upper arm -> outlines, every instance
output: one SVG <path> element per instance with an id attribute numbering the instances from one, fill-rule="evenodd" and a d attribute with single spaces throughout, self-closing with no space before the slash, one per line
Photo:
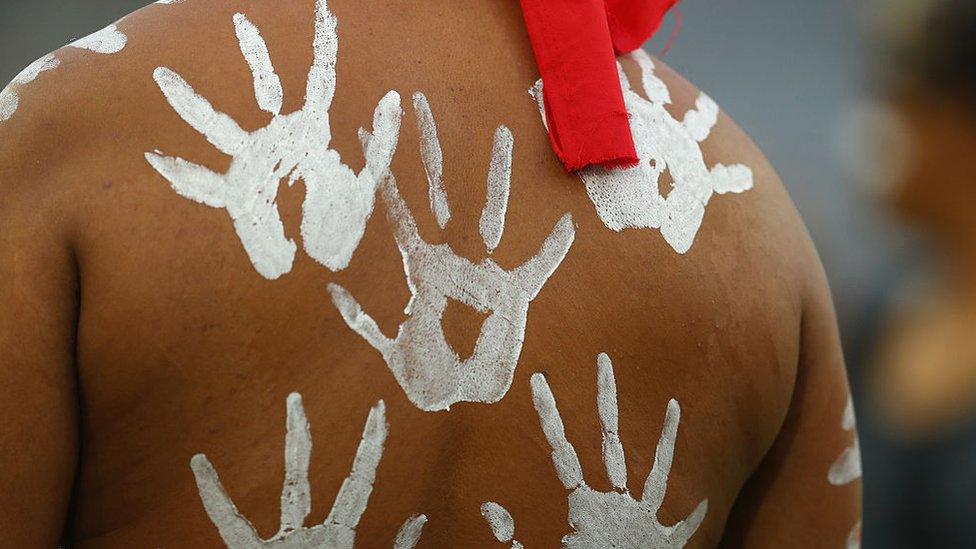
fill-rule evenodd
<path id="1" fill-rule="evenodd" d="M 860 539 L 861 501 L 860 458 L 844 363 L 834 310 L 825 278 L 818 261 L 812 268 L 815 275 L 804 293 L 799 361 L 792 400 L 784 423 L 773 446 L 741 492 L 729 518 L 724 544 L 732 546 L 787 547 L 811 546 L 840 547 Z"/>
<path id="2" fill-rule="evenodd" d="M 62 532 L 72 489 L 78 445 L 78 421 L 74 359 L 77 289 L 76 270 L 67 235 L 65 196 L 57 191 L 57 161 L 36 145 L 44 140 L 45 124 L 23 103 L 15 115 L 0 125 L 0 384 L 3 396 L 0 401 L 0 526 L 4 547 L 55 547 Z"/>

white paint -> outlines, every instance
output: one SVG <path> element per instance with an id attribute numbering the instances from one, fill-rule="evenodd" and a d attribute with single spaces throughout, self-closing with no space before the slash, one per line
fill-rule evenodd
<path id="1" fill-rule="evenodd" d="M 19 96 L 11 85 L 0 91 L 0 122 L 3 122 L 11 118 L 19 106 Z"/>
<path id="2" fill-rule="evenodd" d="M 127 42 L 127 37 L 113 24 L 94 33 L 69 44 L 69 47 L 84 49 L 94 52 L 104 54 L 114 54 L 123 50 Z"/>
<path id="3" fill-rule="evenodd" d="M 279 114 L 283 103 L 283 91 L 279 76 L 275 73 L 267 46 L 260 34 L 259 30 L 244 14 L 238 13 L 234 16 L 235 29 L 243 55 L 252 72 L 257 103 L 261 109 L 274 115 Z"/>
<path id="4" fill-rule="evenodd" d="M 862 527 L 862 522 L 858 521 L 852 528 L 846 540 L 846 549 L 860 549 L 861 545 Z"/>
<path id="5" fill-rule="evenodd" d="M 619 490 L 626 490 L 627 475 L 624 452 L 619 436 L 617 399 L 616 386 L 612 365 L 608 355 L 601 353 L 598 357 L 598 407 L 602 430 L 602 438 L 603 460 L 610 480 L 613 487 Z"/>
<path id="6" fill-rule="evenodd" d="M 60 65 L 60 61 L 52 52 L 36 60 L 20 72 L 4 90 L 0 91 L 0 123 L 11 118 L 18 108 L 20 103 L 20 98 L 18 94 L 18 88 L 34 81 L 42 72 L 54 69 Z"/>
<path id="7" fill-rule="evenodd" d="M 34 81 L 40 73 L 57 68 L 61 63 L 54 53 L 49 53 L 32 63 L 17 75 L 9 85 L 0 92 L 0 122 L 4 122 L 10 119 L 20 106 L 20 96 L 17 89 Z M 123 49 L 127 41 L 126 36 L 118 30 L 115 25 L 111 25 L 99 31 L 69 44 L 65 47 L 85 49 L 98 53 L 105 54 L 117 53 Z"/>
<path id="8" fill-rule="evenodd" d="M 499 244 L 503 233 L 506 213 L 509 200 L 512 168 L 512 157 L 514 141 L 511 131 L 506 126 L 500 126 L 496 131 L 493 142 L 492 156 L 489 168 L 486 202 L 479 224 L 480 232 L 488 252 L 492 253 Z"/>
<path id="9" fill-rule="evenodd" d="M 497 403 L 509 390 L 523 343 L 529 305 L 564 259 L 575 237 L 575 230 L 569 213 L 560 219 L 535 256 L 513 270 L 504 270 L 489 257 L 477 264 L 457 255 L 447 244 L 432 245 L 421 238 L 412 213 L 400 195 L 393 175 L 389 174 L 380 190 L 403 262 L 411 298 L 405 310 L 408 319 L 400 325 L 395 339 L 388 338 L 347 290 L 333 283 L 328 288 L 334 304 L 348 325 L 379 352 L 412 403 L 424 411 L 448 410 L 456 402 Z M 490 313 L 483 325 L 472 356 L 462 361 L 446 340 L 441 320 L 450 298 L 483 313 Z M 486 215 L 488 225 L 497 226 L 500 234 L 505 207 L 491 207 Z M 364 132 L 361 137 L 368 147 L 375 139 Z"/>
<path id="10" fill-rule="evenodd" d="M 445 228 L 451 217 L 450 209 L 443 183 L 443 156 L 437 132 L 437 127 L 428 100 L 422 92 L 414 92 L 413 101 L 420 139 L 420 154 L 428 181 L 430 208 L 436 219 L 441 229 Z"/>
<path id="11" fill-rule="evenodd" d="M 706 167 L 700 143 L 707 139 L 717 120 L 719 108 L 704 92 L 697 99 L 695 109 L 686 113 L 683 121 L 676 120 L 665 108 L 672 101 L 665 83 L 655 75 L 653 61 L 643 50 L 637 50 L 631 56 L 640 67 L 646 100 L 633 91 L 621 67 L 620 78 L 639 161 L 637 166 L 627 169 L 609 169 L 590 167 L 580 172 L 590 198 L 604 224 L 614 231 L 647 228 L 659 229 L 667 242 L 678 253 L 686 253 L 691 247 L 703 220 L 704 211 L 713 193 L 741 193 L 753 187 L 753 172 L 744 165 Z M 667 168 L 673 180 L 673 188 L 664 197 L 659 187 L 659 180 Z M 530 91 L 537 101 L 545 123 L 542 99 L 542 82 L 538 81 Z"/>
<path id="12" fill-rule="evenodd" d="M 267 540 L 262 539 L 249 521 L 241 515 L 220 481 L 214 467 L 204 454 L 198 454 L 192 458 L 191 465 L 205 510 L 226 545 L 231 549 L 247 548 L 286 549 L 313 547 L 324 549 L 352 548 L 358 524 L 370 497 L 387 434 L 384 402 L 380 401 L 370 411 L 350 473 L 341 486 L 330 513 L 323 523 L 305 528 L 304 523 L 311 509 L 310 486 L 308 476 L 312 445 L 309 427 L 300 395 L 294 392 L 287 398 L 287 432 L 285 442 L 285 477 L 281 497 L 281 518 L 279 531 Z M 426 519 L 422 514 L 408 519 L 401 529 L 394 547 L 408 549 L 416 545 Z"/>
<path id="13" fill-rule="evenodd" d="M 838 486 L 845 485 L 854 481 L 862 476 L 862 465 L 858 438 L 854 432 L 854 439 L 851 445 L 843 451 L 831 466 L 828 473 L 828 479 L 831 484 Z M 849 396 L 842 418 L 842 428 L 846 431 L 853 431 L 856 424 L 853 401 Z"/>
<path id="14" fill-rule="evenodd" d="M 221 175 L 201 166 L 157 152 L 145 154 L 147 160 L 181 196 L 217 208 L 225 208 L 254 267 L 264 278 L 275 279 L 291 270 L 296 250 L 295 242 L 286 238 L 276 200 L 281 180 L 303 180 L 306 190 L 301 228 L 304 249 L 314 260 L 334 271 L 344 269 L 358 246 L 374 206 L 376 186 L 388 170 L 397 143 L 401 115 L 399 94 L 391 90 L 375 107 L 371 145 L 365 152 L 366 165 L 356 176 L 335 151 L 329 148 L 331 137 L 329 110 L 336 86 L 335 64 L 338 49 L 337 22 L 324 0 L 317 0 L 313 63 L 309 71 L 304 108 L 290 114 L 281 115 L 280 81 L 274 70 L 266 46 L 257 28 L 239 13 L 234 19 L 242 53 L 252 71 L 255 95 L 260 108 L 274 115 L 269 125 L 252 132 L 245 131 L 227 115 L 217 111 L 174 71 L 160 66 L 153 76 L 172 108 L 219 150 L 232 158 L 229 170 Z"/>
<path id="15" fill-rule="evenodd" d="M 502 506 L 494 502 L 485 502 L 481 507 L 481 513 L 488 523 L 494 535 L 499 542 L 507 543 L 511 542 L 511 549 L 522 549 L 522 544 L 514 539 L 514 533 L 515 527 L 513 519 L 510 513 Z"/>
<path id="16" fill-rule="evenodd" d="M 637 501 L 628 492 L 623 450 L 616 432 L 618 410 L 615 379 L 609 358 L 602 354 L 598 360 L 598 410 L 603 430 L 603 444 L 607 473 L 615 490 L 606 493 L 593 490 L 584 480 L 576 451 L 566 438 L 564 427 L 552 393 L 545 377 L 537 372 L 531 379 L 533 399 L 544 434 L 552 449 L 552 459 L 558 478 L 569 492 L 569 523 L 574 531 L 562 539 L 565 548 L 589 549 L 607 547 L 683 547 L 698 529 L 707 512 L 707 500 L 703 500 L 687 518 L 672 526 L 663 526 L 656 518 L 665 497 L 680 417 L 680 408 L 676 400 L 671 400 L 668 405 L 661 437 L 658 442 L 654 464 L 645 482 L 641 500 Z"/>

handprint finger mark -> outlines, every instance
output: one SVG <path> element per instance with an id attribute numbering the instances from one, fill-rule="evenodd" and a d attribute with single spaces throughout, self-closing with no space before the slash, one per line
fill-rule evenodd
<path id="1" fill-rule="evenodd" d="M 241 515 L 220 481 L 218 476 L 210 461 L 202 453 L 193 457 L 191 461 L 191 468 L 194 474 L 199 493 L 206 512 L 210 519 L 218 528 L 219 534 L 226 545 L 230 548 L 243 548 L 258 547 L 260 542 L 258 533 L 247 519 Z"/>
<path id="2" fill-rule="evenodd" d="M 387 435 L 384 402 L 380 401 L 370 410 L 350 473 L 342 485 L 330 512 L 323 523 L 310 527 L 303 526 L 311 508 L 309 472 L 312 443 L 309 427 L 300 395 L 293 393 L 287 399 L 287 429 L 285 443 L 285 476 L 281 496 L 281 518 L 279 531 L 271 538 L 263 540 L 249 521 L 242 516 L 221 483 L 210 461 L 202 453 L 193 457 L 191 466 L 205 511 L 229 549 L 295 549 L 299 548 L 332 549 L 348 549 L 353 547 L 357 526 L 367 506 Z M 410 549 L 417 544 L 427 519 L 425 515 L 416 515 L 405 521 L 394 542 L 395 549 Z"/>
<path id="3" fill-rule="evenodd" d="M 252 72 L 256 100 L 261 109 L 273 115 L 278 115 L 282 106 L 283 98 L 283 91 L 280 79 L 273 67 L 268 48 L 258 29 L 244 14 L 239 13 L 234 16 L 235 29 L 241 47 L 241 51 Z"/>
<path id="4" fill-rule="evenodd" d="M 585 485 L 579 460 L 576 451 L 566 438 L 564 426 L 553 395 L 547 381 L 542 374 L 536 373 L 531 376 L 531 383 L 533 402 L 539 416 L 543 432 L 552 450 L 551 456 L 558 477 L 566 489 L 572 490 Z"/>
<path id="5" fill-rule="evenodd" d="M 284 228 L 276 203 L 280 181 L 287 179 L 290 185 L 300 178 L 307 189 L 302 207 L 301 233 L 304 250 L 313 260 L 335 271 L 346 268 L 359 243 L 374 207 L 376 187 L 387 172 L 397 145 L 401 115 L 399 95 L 391 90 L 379 102 L 374 111 L 372 139 L 365 149 L 365 165 L 358 175 L 342 162 L 337 152 L 330 148 L 331 134 L 328 111 L 335 90 L 335 65 L 338 48 L 337 22 L 324 0 L 316 0 L 314 51 L 306 89 L 306 100 L 302 109 L 282 116 L 283 88 L 260 30 L 245 15 L 236 13 L 233 20 L 241 52 L 250 70 L 257 107 L 273 115 L 270 124 L 250 133 L 198 93 L 176 71 L 160 66 L 153 75 L 162 93 L 177 114 L 221 152 L 232 157 L 228 172 L 219 175 L 178 158 L 165 157 L 161 152 L 146 153 L 146 159 L 180 195 L 213 207 L 226 208 L 250 261 L 261 276 L 274 280 L 291 270 L 297 248 L 295 242 L 285 237 Z"/>
<path id="6" fill-rule="evenodd" d="M 603 454 L 608 476 L 615 490 L 600 493 L 584 482 L 575 450 L 566 439 L 563 424 L 547 381 L 542 374 L 533 374 L 531 381 L 533 402 L 538 414 L 543 432 L 552 450 L 552 460 L 557 476 L 569 493 L 569 523 L 574 532 L 563 538 L 563 547 L 581 549 L 595 547 L 683 547 L 699 528 L 707 513 L 707 500 L 701 501 L 687 518 L 671 526 L 664 526 L 656 519 L 666 492 L 680 417 L 680 407 L 675 399 L 669 402 L 652 469 L 646 480 L 641 500 L 635 500 L 627 490 L 624 454 L 618 435 L 618 410 L 616 384 L 610 359 L 604 354 L 598 358 L 597 378 L 598 388 L 598 408 L 603 434 Z"/>
<path id="7" fill-rule="evenodd" d="M 618 434 L 618 417 L 616 384 L 612 367 L 609 357 L 605 353 L 601 353 L 598 358 L 598 408 L 603 434 L 603 457 L 608 476 L 613 487 L 621 491 L 627 491 L 627 475 L 624 451 Z"/>
<path id="8" fill-rule="evenodd" d="M 423 515 L 415 515 L 406 521 L 401 527 L 395 539 L 394 549 L 413 549 L 418 543 L 423 531 L 423 528 L 427 521 L 427 517 Z"/>
<path id="9" fill-rule="evenodd" d="M 181 159 L 162 156 L 156 153 L 147 153 L 146 158 L 155 170 L 172 182 L 171 186 L 180 195 L 188 199 L 216 208 L 226 208 L 226 184 L 222 176 L 213 172 L 206 168 Z"/>
<path id="10" fill-rule="evenodd" d="M 512 156 L 514 141 L 510 130 L 504 126 L 500 126 L 494 135 L 491 163 L 489 169 L 486 203 L 481 217 L 479 226 L 482 237 L 488 252 L 492 253 L 499 244 L 504 230 L 505 217 L 510 194 L 510 190 L 512 166 Z"/>
<path id="11" fill-rule="evenodd" d="M 244 130 L 229 116 L 216 110 L 208 100 L 197 94 L 190 84 L 177 73 L 165 67 L 160 67 L 154 70 L 154 79 L 167 100 L 176 112 L 193 128 L 208 140 L 212 145 L 225 154 L 233 156 L 245 148 L 252 136 Z"/>
<path id="12" fill-rule="evenodd" d="M 347 324 L 379 352 L 412 403 L 424 411 L 448 410 L 456 402 L 494 403 L 503 398 L 511 386 L 525 334 L 529 305 L 562 262 L 576 237 L 570 214 L 560 219 L 545 240 L 537 254 L 512 271 L 502 269 L 489 257 L 476 264 L 457 255 L 448 244 L 431 245 L 421 237 L 413 214 L 400 194 L 393 174 L 387 171 L 380 191 L 395 240 L 402 257 L 410 298 L 404 310 L 408 318 L 399 327 L 395 338 L 387 337 L 346 288 L 333 284 L 327 286 L 333 303 Z M 495 133 L 488 179 L 488 198 L 481 218 L 480 232 L 490 255 L 502 238 L 511 178 L 513 141 L 510 131 L 502 126 Z M 487 315 L 471 356 L 463 361 L 446 340 L 441 321 L 450 299 Z M 447 219 L 449 210 L 438 206 L 440 185 L 432 183 L 440 177 L 439 146 L 421 147 L 431 191 L 431 209 L 438 221 Z M 436 136 L 426 99 L 420 94 L 414 96 L 422 135 Z M 370 148 L 378 137 L 362 130 L 359 138 L 364 148 Z"/>
<path id="13" fill-rule="evenodd" d="M 428 191 L 431 211 L 435 216 L 438 224 L 441 229 L 445 228 L 451 217 L 451 213 L 449 204 L 442 180 L 443 166 L 443 156 L 436 125 L 428 100 L 422 92 L 415 92 L 413 96 L 413 102 L 417 120 L 418 130 L 420 134 L 420 153 L 428 183 Z"/>
<path id="14" fill-rule="evenodd" d="M 485 502 L 481 507 L 481 514 L 488 523 L 493 534 L 498 541 L 504 543 L 511 543 L 510 547 L 513 549 L 522 549 L 523 547 L 521 543 L 513 539 L 515 534 L 515 528 L 514 521 L 510 513 L 502 506 L 494 502 Z"/>
<path id="15" fill-rule="evenodd" d="M 313 46 L 313 60 L 307 80 L 305 108 L 314 117 L 320 117 L 328 126 L 328 114 L 334 95 L 336 83 L 336 63 L 338 50 L 337 19 L 328 9 L 326 5 L 326 0 L 316 0 L 315 20 Z"/>
<path id="16" fill-rule="evenodd" d="M 680 416 L 680 406 L 676 400 L 672 399 L 668 404 L 661 436 L 656 447 L 655 458 L 652 468 L 646 480 L 642 494 L 642 500 L 649 505 L 654 512 L 659 511 L 666 494 L 667 484 L 673 460 L 674 448 Z"/>
<path id="17" fill-rule="evenodd" d="M 312 447 L 310 431 L 300 395 L 293 393 L 287 398 L 287 427 L 285 443 L 285 477 L 281 497 L 281 521 L 278 536 L 283 536 L 290 532 L 301 528 L 311 510 L 310 487 L 308 475 Z"/>
<path id="18" fill-rule="evenodd" d="M 383 446 L 387 435 L 387 427 L 385 421 L 385 404 L 381 400 L 369 413 L 362 440 L 357 450 L 350 475 L 345 479 L 338 493 L 333 508 L 326 521 L 328 523 L 354 530 L 366 508 L 383 450 Z"/>

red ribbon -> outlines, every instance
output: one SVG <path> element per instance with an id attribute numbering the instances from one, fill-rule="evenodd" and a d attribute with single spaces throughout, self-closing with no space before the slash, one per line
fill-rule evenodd
<path id="1" fill-rule="evenodd" d="M 544 104 L 551 144 L 558 157 L 568 171 L 576 171 L 590 165 L 598 165 L 609 168 L 633 166 L 638 161 L 616 66 L 616 56 L 637 49 L 657 31 L 665 15 L 679 0 L 521 0 L 522 10 L 543 83 Z"/>

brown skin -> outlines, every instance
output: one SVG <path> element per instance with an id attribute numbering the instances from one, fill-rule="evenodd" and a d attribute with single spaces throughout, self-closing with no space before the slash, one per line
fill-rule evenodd
<path id="1" fill-rule="evenodd" d="M 478 261 L 485 253 L 477 232 L 493 130 L 503 122 L 515 134 L 514 173 L 506 232 L 494 259 L 508 269 L 534 254 L 559 217 L 571 211 L 577 227 L 576 243 L 531 307 L 522 354 L 510 393 L 497 405 L 458 404 L 448 413 L 424 413 L 409 403 L 377 352 L 348 328 L 328 299 L 327 282 L 345 285 L 388 334 L 394 334 L 409 294 L 381 200 L 349 269 L 334 274 L 299 252 L 293 272 L 271 283 L 253 270 L 225 212 L 182 199 L 144 162 L 143 153 L 159 149 L 223 171 L 228 162 L 173 112 L 150 77 L 155 66 L 171 67 L 247 130 L 269 121 L 254 103 L 249 72 L 238 50 L 230 17 L 241 10 L 262 30 L 285 90 L 284 113 L 300 108 L 311 55 L 313 1 L 189 1 L 182 5 L 151 6 L 119 23 L 130 44 L 113 57 L 65 49 L 62 68 L 44 74 L 24 92 L 21 110 L 0 129 L 0 376 L 8 388 L 0 402 L 0 527 L 7 547 L 52 546 L 63 529 L 75 547 L 220 546 L 218 535 L 202 508 L 188 463 L 194 453 L 207 453 L 240 510 L 265 537 L 277 530 L 283 465 L 285 398 L 292 390 L 302 393 L 313 436 L 311 524 L 322 521 L 348 471 L 370 406 L 384 398 L 391 430 L 373 493 L 356 535 L 363 546 L 389 546 L 402 520 L 419 511 L 430 517 L 419 547 L 490 546 L 495 543 L 478 507 L 488 499 L 505 505 L 516 519 L 516 537 L 528 547 L 553 547 L 568 531 L 566 493 L 556 477 L 530 396 L 530 374 L 545 371 L 590 486 L 607 491 L 596 406 L 596 355 L 606 351 L 614 362 L 619 389 L 620 425 L 632 492 L 638 496 L 651 464 L 669 398 L 683 405 L 675 458 L 660 522 L 671 525 L 708 497 L 709 513 L 690 545 L 780 547 L 815 542 L 839 548 L 859 516 L 860 483 L 838 488 L 826 482 L 827 469 L 854 437 L 839 427 L 848 389 L 827 285 L 811 242 L 774 171 L 742 131 L 724 114 L 704 147 L 707 164 L 743 162 L 753 168 L 757 186 L 745 195 L 713 197 L 691 253 L 676 255 L 656 230 L 612 232 L 600 222 L 578 178 L 565 173 L 556 161 L 527 90 L 538 76 L 517 4 L 428 2 L 332 0 L 330 7 L 339 19 L 338 87 L 331 111 L 333 146 L 356 171 L 363 163 L 355 134 L 384 92 L 395 88 L 404 99 L 404 125 L 393 169 L 426 240 L 448 242 L 458 254 Z M 409 95 L 417 89 L 426 92 L 438 123 L 453 219 L 441 240 L 426 207 L 426 189 Z M 482 319 L 453 306 L 443 320 L 450 342 L 470 352 Z M 288 235 L 298 240 L 303 186 L 282 187 L 278 202 Z M 692 107 L 698 90 L 662 64 L 658 72 L 670 85 L 677 117 Z"/>

